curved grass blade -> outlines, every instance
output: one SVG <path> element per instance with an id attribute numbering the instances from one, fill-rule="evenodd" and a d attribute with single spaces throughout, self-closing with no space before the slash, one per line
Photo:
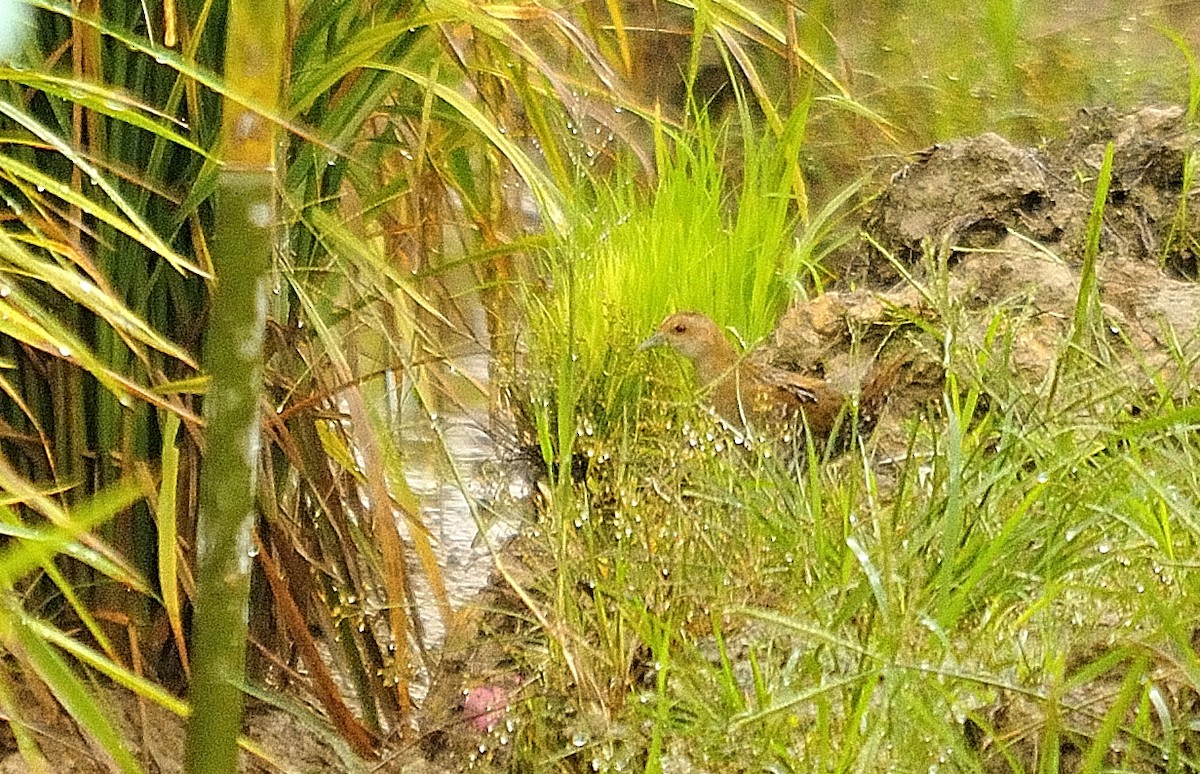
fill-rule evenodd
<path id="1" fill-rule="evenodd" d="M 53 693 L 56 699 L 87 734 L 91 736 L 112 759 L 122 772 L 137 774 L 143 770 L 127 749 L 124 741 L 107 717 L 96 699 L 59 655 L 48 646 L 46 641 L 26 625 L 26 613 L 10 603 L 2 608 L 0 620 L 8 619 L 2 630 L 5 643 L 18 658 L 35 672 Z"/>
<path id="2" fill-rule="evenodd" d="M 89 280 L 52 262 L 37 258 L 23 248 L 5 232 L 0 231 L 0 256 L 5 259 L 22 275 L 46 284 L 74 302 L 92 311 L 126 339 L 132 349 L 135 342 L 145 344 L 190 366 L 196 366 L 188 352 L 157 333 L 142 319 L 116 298 Z M 4 162 L 4 157 L 0 156 L 0 167 Z"/>
<path id="3" fill-rule="evenodd" d="M 207 277 L 207 273 L 197 265 L 177 253 L 158 235 L 99 169 L 56 134 L 31 115 L 6 101 L 0 100 L 0 114 L 6 115 L 36 136 L 73 164 L 107 196 L 133 227 L 129 235 L 166 260 L 181 274 L 194 274 Z M 66 186 L 55 182 L 55 187 L 68 190 L 57 194 L 74 204 L 80 205 L 85 198 L 72 191 Z M 4 164 L 11 167 L 17 164 L 14 160 L 6 159 Z M 89 209 L 95 214 L 96 207 L 89 202 Z M 41 174 L 28 169 L 29 173 Z"/>
<path id="4" fill-rule="evenodd" d="M 179 450 L 176 439 L 180 423 L 178 415 L 166 411 L 163 422 L 161 464 L 161 477 L 156 508 L 157 524 L 157 555 L 159 571 L 159 586 L 163 604 L 180 656 L 185 673 L 190 673 L 186 636 L 184 631 L 179 596 L 178 557 L 177 488 L 178 484 Z"/>
<path id="5" fill-rule="evenodd" d="M 75 364 L 92 374 L 103 387 L 125 404 L 135 397 L 164 409 L 176 412 L 190 423 L 199 424 L 199 418 L 180 406 L 173 404 L 122 374 L 114 370 L 61 324 L 59 316 L 43 308 L 12 286 L 4 285 L 0 287 L 0 332 L 34 348 Z"/>
<path id="6" fill-rule="evenodd" d="M 401 75 L 421 87 L 430 91 L 463 116 L 469 126 L 477 131 L 490 141 L 511 164 L 529 187 L 546 219 L 556 227 L 564 226 L 563 195 L 541 168 L 536 165 L 528 155 L 474 104 L 457 90 L 414 71 L 399 66 L 376 63 L 372 67 Z"/>
<path id="7" fill-rule="evenodd" d="M 119 42 L 130 50 L 150 57 L 157 63 L 170 68 L 194 82 L 187 88 L 194 88 L 194 84 L 199 84 L 238 106 L 254 112 L 274 125 L 326 150 L 337 152 L 337 148 L 329 145 L 304 126 L 293 121 L 273 107 L 264 106 L 253 96 L 230 86 L 230 82 L 207 69 L 194 63 L 194 50 L 185 55 L 168 48 L 162 47 L 109 23 L 105 19 L 80 11 L 71 4 L 52 0 L 23 0 L 29 5 L 61 16 L 97 31 Z M 204 17 L 212 7 L 212 3 L 204 3 Z"/>
<path id="8" fill-rule="evenodd" d="M 162 139 L 191 151 L 206 158 L 211 158 L 207 151 L 185 136 L 154 119 L 170 122 L 183 127 L 183 122 L 166 113 L 119 90 L 75 78 L 62 78 L 46 73 L 40 73 L 0 67 L 0 82 L 15 83 L 80 106 L 89 110 L 149 132 Z"/>

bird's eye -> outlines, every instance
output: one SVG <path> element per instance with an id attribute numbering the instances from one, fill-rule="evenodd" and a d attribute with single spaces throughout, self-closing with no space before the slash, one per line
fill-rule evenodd
<path id="1" fill-rule="evenodd" d="M 686 325 L 682 324 L 677 324 L 674 328 L 674 332 L 680 334 L 684 333 L 687 329 Z"/>

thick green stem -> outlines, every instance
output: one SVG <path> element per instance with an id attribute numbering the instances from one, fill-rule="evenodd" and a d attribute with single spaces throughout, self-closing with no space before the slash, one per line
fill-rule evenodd
<path id="1" fill-rule="evenodd" d="M 195 662 L 190 695 L 194 712 L 188 727 L 187 772 L 235 772 L 237 734 L 240 728 L 250 572 L 255 485 L 260 443 L 259 397 L 261 388 L 261 354 L 265 316 L 265 280 L 271 246 L 270 229 L 255 225 L 255 207 L 270 209 L 270 174 L 264 187 L 261 173 L 234 173 L 218 193 L 213 257 L 218 281 L 207 332 L 204 362 L 212 379 L 205 399 L 206 447 L 202 470 L 200 496 L 201 507 L 197 529 L 197 594 L 191 651 Z M 227 263 L 216 256 L 231 249 L 238 244 L 239 261 Z"/>
<path id="2" fill-rule="evenodd" d="M 283 76 L 284 0 L 232 1 L 229 8 L 225 74 L 227 86 L 262 113 L 226 99 L 222 120 L 222 169 L 215 194 L 215 227 L 212 254 L 216 282 L 204 348 L 204 365 L 212 378 L 204 402 L 206 436 L 197 531 L 197 593 L 191 651 L 194 659 L 190 696 L 193 713 L 189 722 L 185 763 L 188 774 L 230 774 L 237 770 L 237 737 L 241 724 L 247 625 L 247 607 L 252 556 L 256 475 L 259 462 L 262 355 L 267 306 L 267 290 L 274 240 L 274 127 L 262 114 L 275 112 Z"/>

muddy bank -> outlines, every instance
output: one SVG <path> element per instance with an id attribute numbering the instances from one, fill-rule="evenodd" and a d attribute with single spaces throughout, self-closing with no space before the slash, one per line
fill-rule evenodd
<path id="1" fill-rule="evenodd" d="M 1145 107 L 1126 114 L 1107 109 L 1082 110 L 1064 138 L 1040 148 L 1019 147 L 992 133 L 922 150 L 890 177 L 862 220 L 859 238 L 841 249 L 831 264 L 838 278 L 829 292 L 793 306 L 781 322 L 773 342 L 772 360 L 786 367 L 852 383 L 872 354 L 905 338 L 924 355 L 911 378 L 929 394 L 938 390 L 946 347 L 929 332 L 952 327 L 943 317 L 951 310 L 958 340 L 996 349 L 994 362 L 1032 385 L 1045 376 L 1062 351 L 1071 329 L 1097 181 L 1107 143 L 1114 143 L 1112 182 L 1104 210 L 1097 265 L 1101 330 L 1120 367 L 1140 379 L 1175 378 L 1183 391 L 1200 375 L 1196 367 L 1200 313 L 1196 235 L 1200 233 L 1200 196 L 1188 169 L 1196 135 L 1189 133 L 1182 107 Z M 978 369 L 962 362 L 966 375 Z"/>

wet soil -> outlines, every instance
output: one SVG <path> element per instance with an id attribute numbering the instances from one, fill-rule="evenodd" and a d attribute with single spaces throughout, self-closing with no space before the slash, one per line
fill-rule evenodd
<path id="1" fill-rule="evenodd" d="M 1032 385 L 1042 380 L 1057 361 L 1072 328 L 1098 178 L 1108 142 L 1113 144 L 1112 181 L 1104 204 L 1096 263 L 1100 330 L 1118 361 L 1113 365 L 1147 381 L 1173 378 L 1182 364 L 1196 375 L 1200 313 L 1196 235 L 1200 233 L 1200 190 L 1188 175 L 1196 136 L 1188 132 L 1184 111 L 1177 107 L 1146 107 L 1124 114 L 1106 108 L 1080 111 L 1065 138 L 1039 148 L 1019 147 L 992 133 L 923 149 L 891 176 L 861 222 L 860 238 L 843 247 L 831 263 L 838 277 L 828 292 L 790 308 L 775 334 L 771 356 L 775 363 L 803 372 L 820 373 L 852 390 L 867 361 L 886 350 L 914 346 L 919 354 L 906 383 L 893 397 L 893 418 L 910 415 L 915 405 L 940 392 L 944 359 L 955 354 L 934 333 L 950 328 L 938 316 L 954 313 L 956 335 L 995 352 L 993 362 Z M 956 369 L 986 380 L 977 363 L 955 363 Z"/>

